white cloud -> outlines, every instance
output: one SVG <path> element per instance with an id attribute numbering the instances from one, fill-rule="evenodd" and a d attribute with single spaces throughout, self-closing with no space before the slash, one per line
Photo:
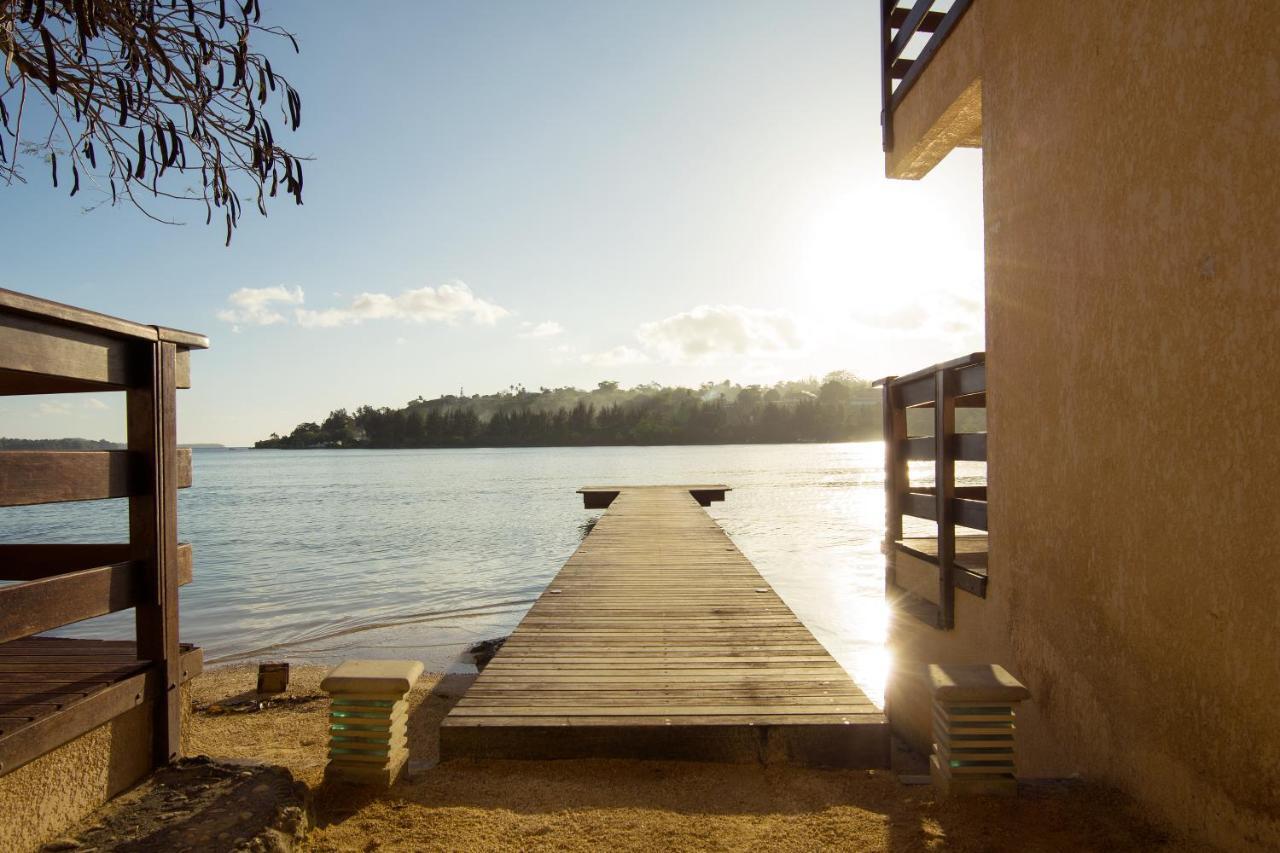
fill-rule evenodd
<path id="1" fill-rule="evenodd" d="M 561 365 L 573 363 L 577 363 L 584 360 L 580 359 L 578 355 L 578 348 L 572 345 L 566 344 L 560 344 L 551 348 L 549 351 L 551 363 L 555 365 Z"/>
<path id="2" fill-rule="evenodd" d="M 520 332 L 518 336 L 522 338 L 541 338 L 552 337 L 561 334 L 564 330 L 562 326 L 557 322 L 553 321 L 547 321 L 535 324 L 526 320 L 520 325 L 524 331 Z"/>
<path id="3" fill-rule="evenodd" d="M 768 311 L 728 305 L 703 305 L 683 313 L 640 326 L 636 334 L 638 340 L 651 355 L 671 363 L 705 364 L 729 357 L 751 357 L 797 354 L 803 348 L 804 340 L 798 323 L 791 315 L 778 311 Z"/>
<path id="4" fill-rule="evenodd" d="M 866 334 L 884 336 L 910 335 L 924 338 L 945 339 L 981 339 L 984 326 L 983 305 L 981 301 L 965 294 L 946 291 L 931 293 L 924 299 L 916 299 L 886 308 L 868 308 L 855 310 L 851 319 L 864 328 Z"/>
<path id="5" fill-rule="evenodd" d="M 380 319 L 397 319 L 420 323 L 441 322 L 453 325 L 465 319 L 477 325 L 492 325 L 510 313 L 499 305 L 475 296 L 467 285 L 461 282 L 452 282 L 435 288 L 427 287 L 407 291 L 395 296 L 382 293 L 361 293 L 347 307 L 318 310 L 296 309 L 295 316 L 299 325 L 315 328 L 328 328 Z"/>
<path id="6" fill-rule="evenodd" d="M 860 323 L 869 327 L 904 331 L 918 329 L 924 326 L 929 315 L 924 306 L 917 302 L 886 309 L 861 309 L 856 311 L 854 317 Z"/>
<path id="7" fill-rule="evenodd" d="M 58 415 L 67 415 L 71 414 L 71 409 L 68 403 L 62 402 L 51 402 L 45 401 L 39 403 L 36 414 L 41 416 Z"/>
<path id="8" fill-rule="evenodd" d="M 285 322 L 286 317 L 273 308 L 275 304 L 298 305 L 304 303 L 304 295 L 302 289 L 296 286 L 291 290 L 283 286 L 260 288 L 240 288 L 228 297 L 229 308 L 219 311 L 216 316 L 222 321 L 235 324 L 270 325 Z"/>
<path id="9" fill-rule="evenodd" d="M 651 360 L 644 352 L 625 345 L 620 345 L 606 351 L 597 353 L 585 353 L 580 357 L 581 363 L 603 367 L 612 367 L 647 363 Z"/>
<path id="10" fill-rule="evenodd" d="M 100 411 L 106 410 L 109 408 L 106 403 L 97 398 L 87 398 L 82 401 L 83 408 L 91 410 Z"/>

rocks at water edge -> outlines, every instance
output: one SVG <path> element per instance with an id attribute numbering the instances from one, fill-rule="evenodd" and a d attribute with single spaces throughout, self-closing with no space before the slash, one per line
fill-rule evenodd
<path id="1" fill-rule="evenodd" d="M 477 642 L 468 648 L 467 652 L 472 658 L 474 664 L 478 670 L 483 670 L 501 648 L 506 641 L 506 637 L 489 639 Z"/>

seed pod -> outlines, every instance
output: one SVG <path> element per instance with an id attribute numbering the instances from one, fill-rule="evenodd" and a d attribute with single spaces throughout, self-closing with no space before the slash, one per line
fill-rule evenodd
<path id="1" fill-rule="evenodd" d="M 153 128 L 153 140 L 158 145 L 160 153 L 160 165 L 159 170 L 161 175 L 169 162 L 169 154 L 164 134 L 157 123 Z"/>
<path id="2" fill-rule="evenodd" d="M 87 43 L 89 27 L 89 23 L 86 14 L 85 6 L 86 0 L 74 0 L 73 7 L 76 23 L 80 53 L 82 59 L 87 53 Z"/>
<path id="3" fill-rule="evenodd" d="M 51 159 L 51 166 L 52 182 L 54 187 L 58 188 L 57 161 L 57 155 L 56 151 L 51 151 L 50 155 Z"/>
<path id="4" fill-rule="evenodd" d="M 52 36 L 47 29 L 42 27 L 40 32 L 46 57 L 47 75 L 47 84 L 51 93 L 56 93 L 58 89 L 58 80 L 56 55 Z M 43 16 L 43 3 L 39 4 L 38 15 Z"/>

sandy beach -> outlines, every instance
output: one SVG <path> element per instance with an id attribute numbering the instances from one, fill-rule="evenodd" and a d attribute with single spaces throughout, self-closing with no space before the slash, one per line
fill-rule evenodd
<path id="1" fill-rule="evenodd" d="M 249 713 L 226 710 L 253 693 L 256 668 L 244 666 L 210 670 L 194 680 L 189 752 L 220 757 L 260 759 L 287 767 L 313 790 L 317 825 L 306 842 L 310 850 L 656 850 L 689 849 L 723 850 L 988 851 L 1202 851 L 1149 825 L 1126 798 L 1110 790 L 1079 784 L 1033 785 L 1016 800 L 936 801 L 931 786 L 901 786 L 892 773 L 690 763 L 601 761 L 436 763 L 436 730 L 440 720 L 471 680 L 464 676 L 424 675 L 411 695 L 410 741 L 412 773 L 392 789 L 383 791 L 321 785 L 325 758 L 327 701 L 318 690 L 324 667 L 293 667 L 289 693 L 273 707 Z"/>

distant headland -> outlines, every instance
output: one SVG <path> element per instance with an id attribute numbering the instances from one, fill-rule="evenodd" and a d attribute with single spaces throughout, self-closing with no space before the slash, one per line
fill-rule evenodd
<path id="1" fill-rule="evenodd" d="M 499 447 L 820 442 L 879 439 L 880 435 L 880 392 L 863 379 L 842 371 L 819 378 L 780 382 L 771 386 L 705 383 L 697 388 L 667 387 L 652 382 L 624 390 L 617 382 L 600 382 L 592 391 L 568 387 L 530 391 L 519 385 L 489 395 L 446 395 L 431 399 L 418 398 L 399 408 L 362 406 L 351 413 L 344 409 L 333 410 L 322 422 L 301 423 L 288 436 L 275 434 L 254 444 L 259 449 Z"/>

